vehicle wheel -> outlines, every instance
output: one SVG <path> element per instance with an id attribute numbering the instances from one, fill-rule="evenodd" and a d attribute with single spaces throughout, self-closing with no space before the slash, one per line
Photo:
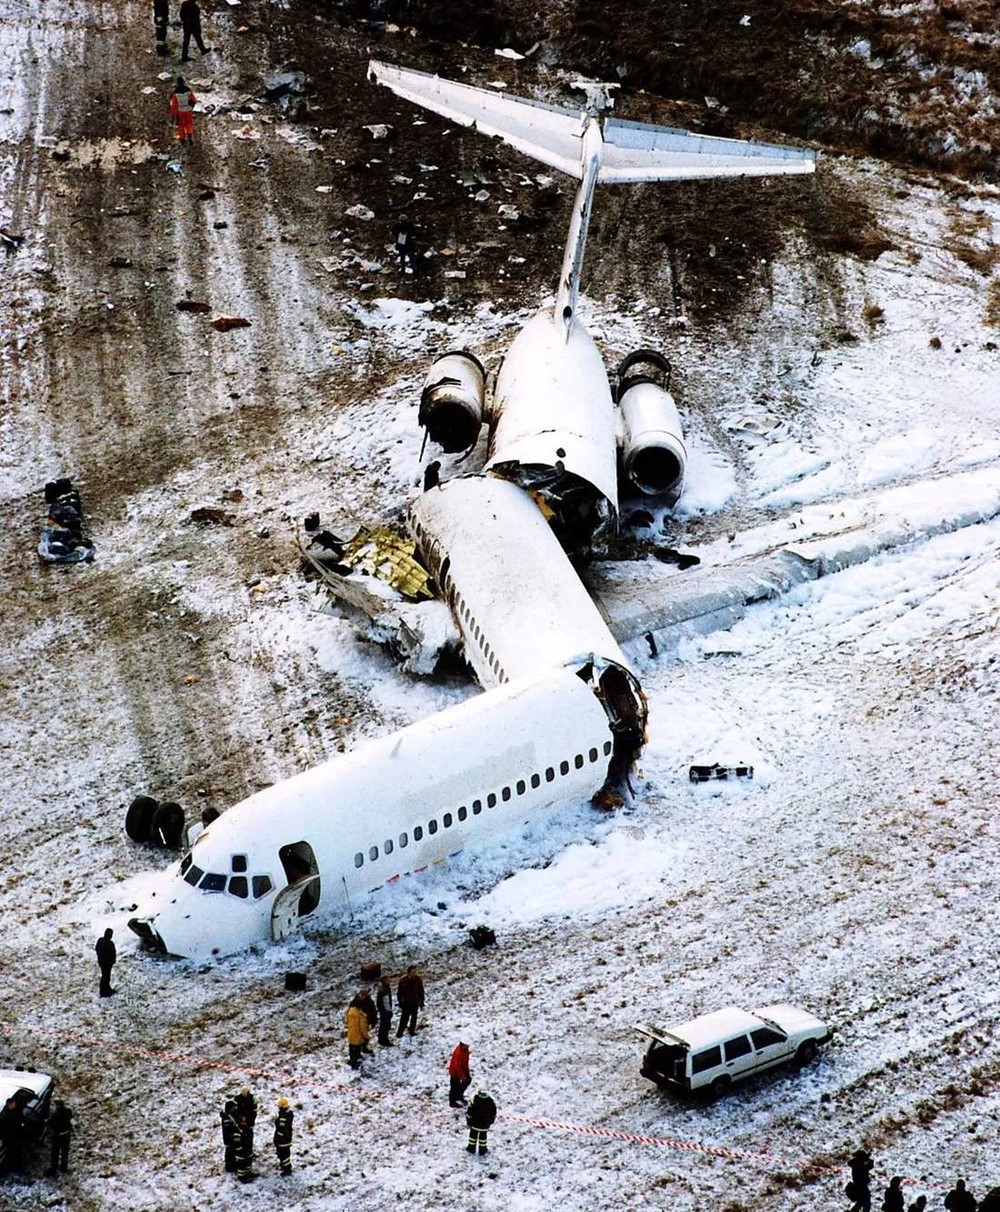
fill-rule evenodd
<path id="1" fill-rule="evenodd" d="M 817 1045 L 815 1040 L 810 1039 L 803 1042 L 796 1051 L 796 1059 L 798 1064 L 803 1065 L 810 1063 L 815 1057 L 817 1053 Z"/>
<path id="2" fill-rule="evenodd" d="M 158 802 L 150 796 L 139 795 L 133 800 L 126 813 L 125 822 L 125 830 L 128 837 L 132 840 L 139 843 L 148 843 L 150 839 L 150 833 L 153 817 L 159 807 Z"/>
<path id="3" fill-rule="evenodd" d="M 718 1099 L 727 1093 L 732 1083 L 730 1076 L 722 1075 L 713 1080 L 710 1086 L 710 1093 L 712 1098 Z"/>
<path id="4" fill-rule="evenodd" d="M 154 846 L 161 846 L 168 849 L 179 849 L 184 825 L 184 812 L 179 804 L 172 802 L 164 802 L 157 809 L 153 816 L 150 831 L 150 840 Z"/>

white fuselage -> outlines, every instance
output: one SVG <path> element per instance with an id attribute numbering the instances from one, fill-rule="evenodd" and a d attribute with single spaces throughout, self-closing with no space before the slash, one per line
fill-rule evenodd
<path id="1" fill-rule="evenodd" d="M 319 909 L 333 908 L 445 859 L 471 843 L 503 832 L 552 808 L 588 799 L 604 784 L 613 747 L 608 718 L 591 685 L 570 666 L 506 684 L 273 786 L 232 807 L 201 834 L 184 860 L 172 870 L 167 892 L 135 913 L 136 932 L 171 954 L 199 958 L 229 954 L 274 937 L 272 921 L 277 899 L 301 873 L 289 870 L 281 855 L 282 847 L 311 850 L 319 880 Z"/>

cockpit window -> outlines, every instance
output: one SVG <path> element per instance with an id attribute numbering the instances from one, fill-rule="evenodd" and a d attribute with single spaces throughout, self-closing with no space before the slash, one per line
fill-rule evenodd
<path id="1" fill-rule="evenodd" d="M 252 876 L 252 894 L 254 899 L 259 899 L 268 893 L 273 886 L 270 877 L 266 875 L 260 876 Z"/>
<path id="2" fill-rule="evenodd" d="M 233 855 L 231 859 L 231 870 L 235 873 L 245 873 L 248 868 L 247 855 Z"/>
<path id="3" fill-rule="evenodd" d="M 229 893 L 243 899 L 247 898 L 248 894 L 248 881 L 246 876 L 238 875 L 229 877 L 228 888 Z"/>
<path id="4" fill-rule="evenodd" d="M 195 887 L 204 874 L 202 870 L 195 865 L 191 864 L 184 876 L 185 881 Z"/>
<path id="5" fill-rule="evenodd" d="M 189 852 L 181 861 L 180 869 L 180 873 L 183 877 L 191 865 L 192 861 L 192 857 Z"/>
<path id="6" fill-rule="evenodd" d="M 226 876 L 219 874 L 210 872 L 205 875 L 199 885 L 199 889 L 210 892 L 218 892 L 224 890 L 226 882 Z"/>

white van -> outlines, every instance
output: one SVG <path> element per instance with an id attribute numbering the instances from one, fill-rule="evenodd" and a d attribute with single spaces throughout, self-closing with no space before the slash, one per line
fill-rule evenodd
<path id="1" fill-rule="evenodd" d="M 647 1024 L 636 1024 L 634 1029 L 651 1040 L 641 1065 L 639 1073 L 658 1084 L 688 1091 L 708 1088 L 715 1097 L 721 1095 L 735 1082 L 784 1062 L 808 1063 L 815 1056 L 819 1045 L 830 1039 L 830 1033 L 825 1024 L 801 1008 L 788 1004 L 774 1004 L 747 1011 L 734 1007 L 728 1007 L 674 1026 L 663 1028 Z"/>

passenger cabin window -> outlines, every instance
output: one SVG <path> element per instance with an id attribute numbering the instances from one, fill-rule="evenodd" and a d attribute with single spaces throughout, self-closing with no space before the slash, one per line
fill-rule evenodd
<path id="1" fill-rule="evenodd" d="M 505 786 L 502 790 L 502 798 L 504 802 L 510 801 L 511 796 L 511 791 L 510 787 Z"/>
<path id="2" fill-rule="evenodd" d="M 530 780 L 530 784 L 533 789 L 537 789 L 540 785 L 541 780 L 539 774 L 533 774 Z"/>
<path id="3" fill-rule="evenodd" d="M 199 889 L 210 892 L 218 892 L 224 890 L 226 882 L 226 877 L 218 873 L 210 873 L 206 873 L 199 885 Z"/>
<path id="4" fill-rule="evenodd" d="M 740 1035 L 725 1042 L 724 1047 L 725 1057 L 727 1062 L 749 1054 L 753 1050 L 748 1035 Z"/>
<path id="5" fill-rule="evenodd" d="M 231 859 L 231 870 L 235 873 L 245 873 L 248 869 L 247 855 L 233 855 Z"/>
<path id="6" fill-rule="evenodd" d="M 704 1072 L 721 1064 L 722 1060 L 721 1048 L 716 1046 L 694 1054 L 691 1059 L 691 1070 L 693 1075 Z"/>
<path id="7" fill-rule="evenodd" d="M 354 857 L 354 864 L 356 868 L 362 868 L 364 861 L 364 856 L 362 852 L 357 852 Z"/>
<path id="8" fill-rule="evenodd" d="M 253 899 L 259 899 L 268 893 L 273 887 L 272 882 L 269 876 L 265 875 L 263 876 L 252 876 L 252 886 L 251 884 Z"/>
<path id="9" fill-rule="evenodd" d="M 560 774 L 564 776 L 568 774 L 569 770 L 569 765 L 568 761 L 563 760 L 560 764 Z"/>
<path id="10" fill-rule="evenodd" d="M 597 748 L 591 748 L 589 751 L 589 761 L 592 763 L 597 762 L 599 756 Z"/>
<path id="11" fill-rule="evenodd" d="M 574 760 L 574 764 L 577 769 L 581 769 L 584 765 L 584 758 L 582 754 L 577 754 Z"/>
<path id="12" fill-rule="evenodd" d="M 491 808 L 496 806 L 497 800 L 495 793 L 489 793 L 487 797 L 487 806 Z"/>
<path id="13" fill-rule="evenodd" d="M 768 1027 L 761 1027 L 750 1032 L 752 1043 L 757 1050 L 771 1045 L 785 1042 L 787 1038 L 782 1032 Z"/>
<path id="14" fill-rule="evenodd" d="M 609 756 L 612 751 L 612 743 L 609 741 L 604 743 L 603 750 L 605 756 Z"/>
<path id="15" fill-rule="evenodd" d="M 196 886 L 204 874 L 202 870 L 195 865 L 191 865 L 183 877 L 191 886 Z"/>
<path id="16" fill-rule="evenodd" d="M 404 832 L 399 835 L 399 844 L 400 848 L 406 848 L 408 844 L 408 836 L 406 832 Z"/>
<path id="17" fill-rule="evenodd" d="M 429 834 L 434 835 L 438 830 L 438 824 L 436 820 L 432 819 L 428 825 L 428 830 Z"/>
<path id="18" fill-rule="evenodd" d="M 374 862 L 378 859 L 379 855 L 379 850 L 376 845 L 372 845 L 369 849 L 369 856 L 370 860 Z"/>
<path id="19" fill-rule="evenodd" d="M 517 794 L 521 795 L 525 794 L 526 788 L 526 784 L 524 780 L 518 780 L 516 787 Z"/>
<path id="20" fill-rule="evenodd" d="M 548 767 L 545 772 L 545 778 L 547 782 L 551 782 L 555 780 L 555 772 L 554 768 Z"/>
<path id="21" fill-rule="evenodd" d="M 246 876 L 242 875 L 236 875 L 229 878 L 228 889 L 229 893 L 242 899 L 248 898 L 248 881 Z"/>
<path id="22" fill-rule="evenodd" d="M 465 806 L 461 806 L 458 810 L 457 815 L 459 821 L 465 821 L 468 815 L 468 811 Z"/>
<path id="23" fill-rule="evenodd" d="M 443 824 L 444 828 L 448 828 L 452 826 L 453 822 L 453 818 L 451 813 L 445 813 L 443 816 Z"/>
<path id="24" fill-rule="evenodd" d="M 472 810 L 474 815 L 479 815 L 482 811 L 482 802 L 477 799 L 473 801 Z"/>
<path id="25" fill-rule="evenodd" d="M 385 854 L 388 855 L 392 853 L 394 848 L 394 845 L 392 839 L 386 839 L 384 843 L 383 849 Z"/>
<path id="26" fill-rule="evenodd" d="M 413 837 L 414 841 L 418 842 L 422 839 L 423 835 L 423 830 L 421 826 L 415 826 L 413 829 Z"/>

